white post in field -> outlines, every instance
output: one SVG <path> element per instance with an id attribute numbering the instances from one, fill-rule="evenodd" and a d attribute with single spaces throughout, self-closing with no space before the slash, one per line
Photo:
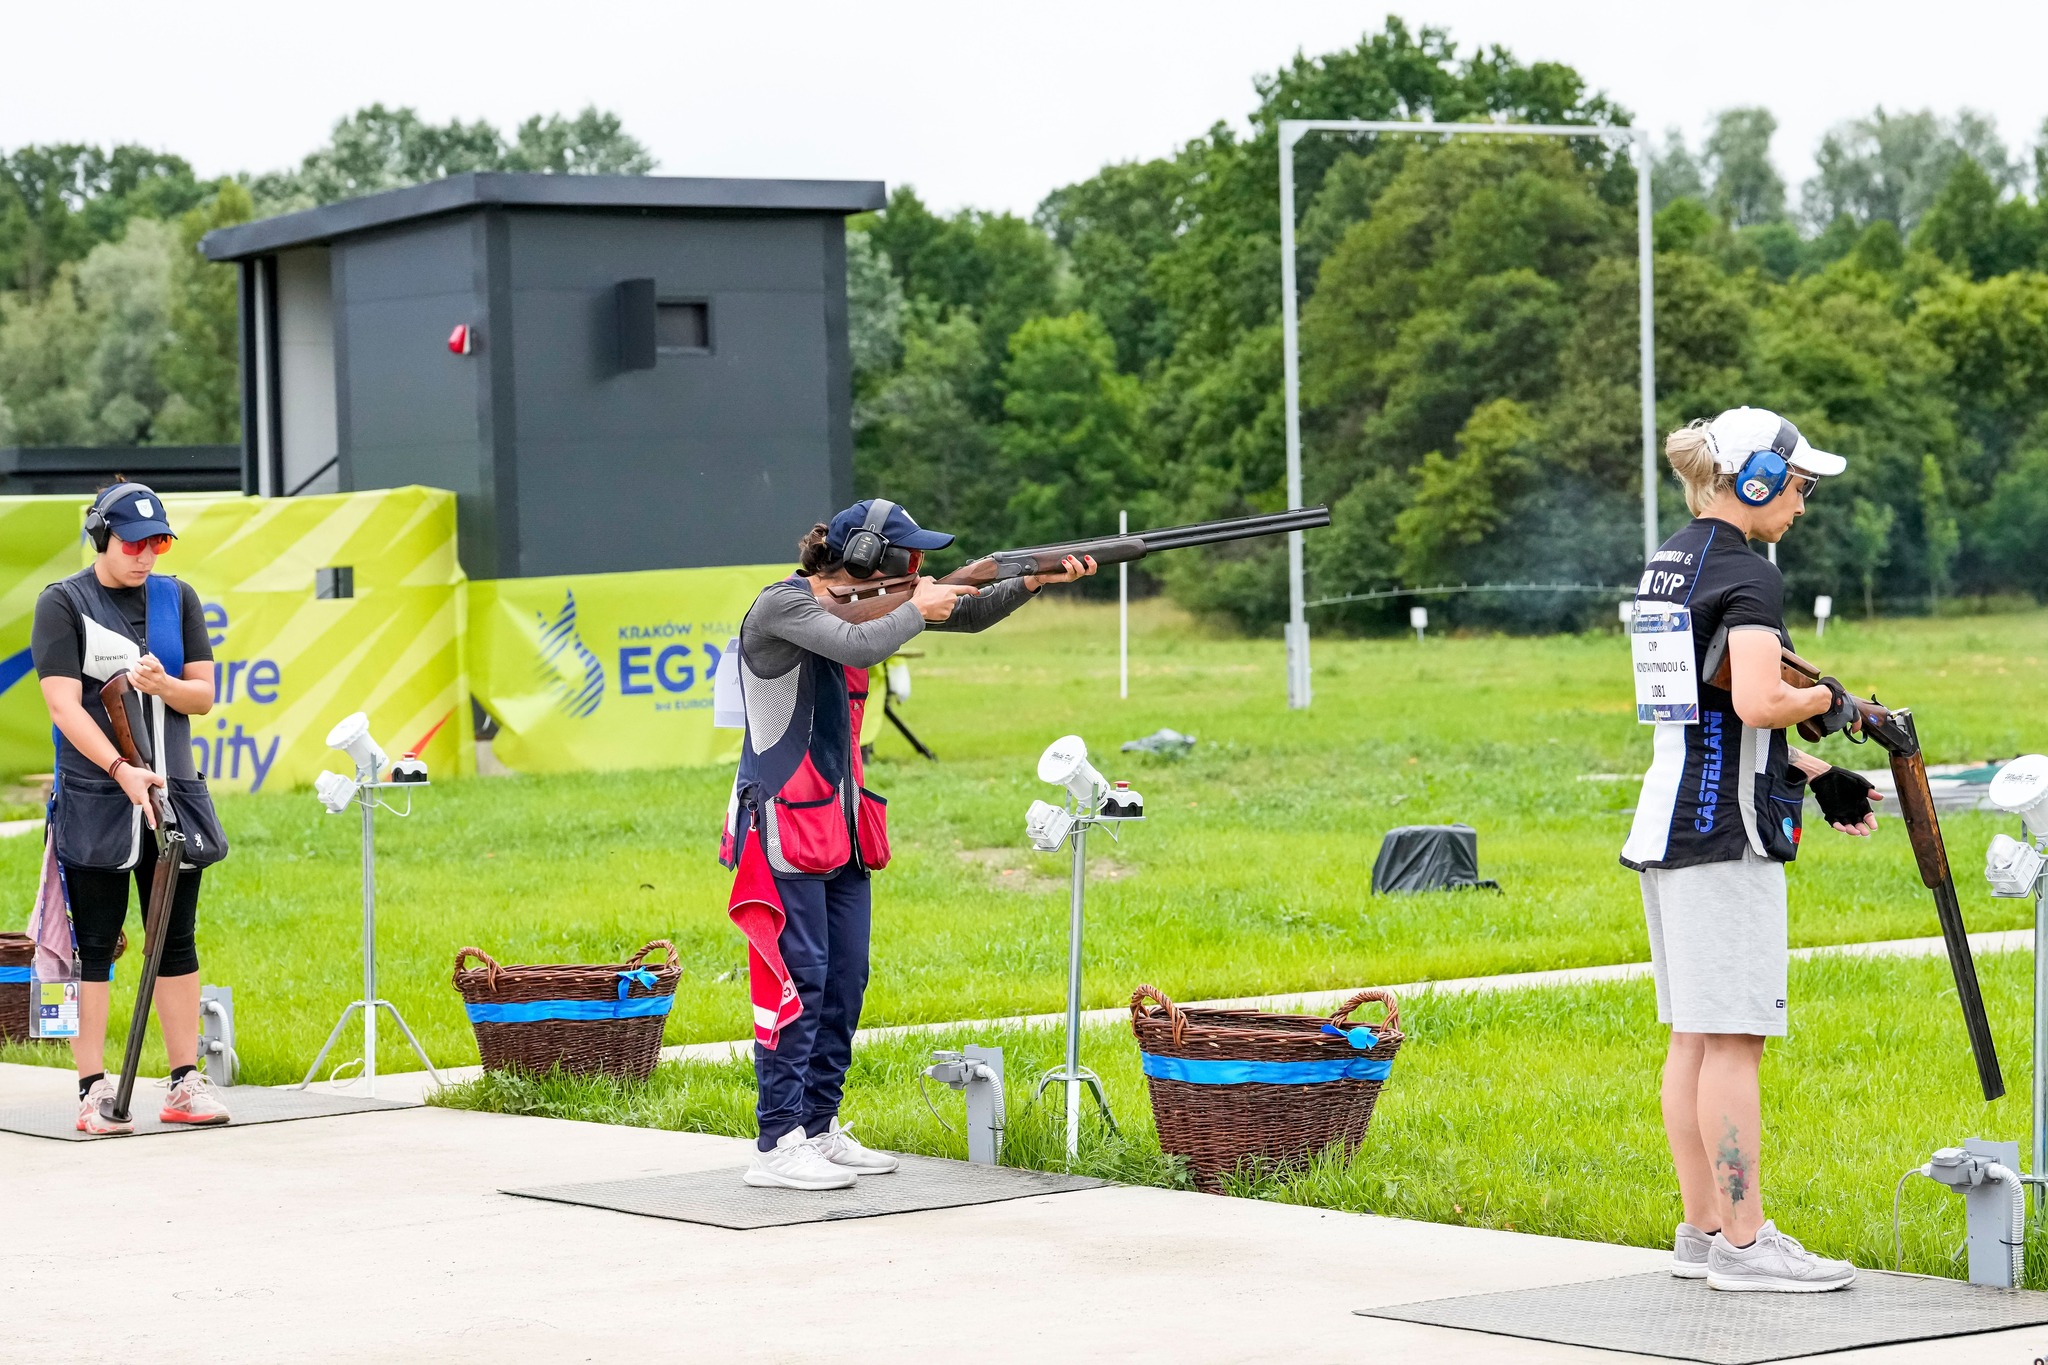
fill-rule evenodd
<path id="1" fill-rule="evenodd" d="M 1119 574 L 1119 662 L 1120 698 L 1128 699 L 1128 562 L 1118 564 Z M 1121 510 L 1119 514 L 1119 536 L 1128 536 L 1128 510 Z"/>

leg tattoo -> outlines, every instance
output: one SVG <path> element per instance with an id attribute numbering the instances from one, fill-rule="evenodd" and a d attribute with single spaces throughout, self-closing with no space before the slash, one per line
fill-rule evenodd
<path id="1" fill-rule="evenodd" d="M 1726 1134 L 1717 1152 L 1717 1164 L 1724 1173 L 1720 1178 L 1720 1184 L 1731 1205 L 1740 1205 L 1749 1191 L 1750 1181 L 1749 1167 L 1740 1145 L 1739 1131 L 1730 1121 L 1726 1127 Z"/>

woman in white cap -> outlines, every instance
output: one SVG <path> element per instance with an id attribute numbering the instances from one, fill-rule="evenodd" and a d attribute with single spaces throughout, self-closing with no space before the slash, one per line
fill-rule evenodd
<path id="1" fill-rule="evenodd" d="M 1671 1030 L 1660 1099 L 1685 1211 L 1675 1237 L 1673 1273 L 1724 1290 L 1813 1291 L 1843 1288 L 1855 1278 L 1851 1265 L 1814 1256 L 1764 1217 L 1760 1202 L 1760 1065 L 1766 1037 L 1785 1035 L 1788 949 L 1785 864 L 1797 855 L 1803 802 L 1809 786 L 1829 823 L 1848 835 L 1869 835 L 1876 827 L 1869 782 L 1787 745 L 1786 727 L 1817 717 L 1828 734 L 1853 724 L 1854 706 L 1838 682 L 1793 687 L 1781 677 L 1780 650 L 1791 643 L 1783 624 L 1783 583 L 1777 568 L 1748 542 L 1778 543 L 1800 516 L 1820 478 L 1843 472 L 1843 457 L 1813 449 L 1790 422 L 1770 411 L 1745 406 L 1672 432 L 1665 451 L 1695 517 L 1652 555 L 1639 585 L 1633 641 L 1639 719 L 1656 723 L 1654 754 L 1620 861 L 1640 873 L 1660 1018 Z M 1726 688 L 1707 682 L 1724 654 L 1729 666 Z"/>
<path id="2" fill-rule="evenodd" d="M 79 1091 L 78 1130 L 96 1135 L 131 1133 L 133 1124 L 103 1115 L 99 1103 L 116 1092 L 103 1064 L 113 958 L 128 910 L 130 881 L 146 907 L 157 864 L 144 839 L 144 821 L 154 824 L 150 789 L 164 788 L 187 834 L 186 857 L 170 909 L 154 999 L 170 1065 L 168 1089 L 157 1116 L 166 1124 L 208 1125 L 228 1122 L 230 1112 L 196 1065 L 200 995 L 196 918 L 202 867 L 226 853 L 202 775 L 195 770 L 188 717 L 208 713 L 214 702 L 214 663 L 201 605 L 192 586 L 153 571 L 175 539 L 160 497 L 144 485 L 125 481 L 102 492 L 86 513 L 85 528 L 99 554 L 91 566 L 46 588 L 38 599 L 32 630 L 32 657 L 57 737 L 56 792 L 49 824 L 72 917 L 80 972 L 79 1035 L 72 1041 Z M 99 688 L 123 671 L 144 700 L 154 767 L 131 764 L 121 756 Z"/>

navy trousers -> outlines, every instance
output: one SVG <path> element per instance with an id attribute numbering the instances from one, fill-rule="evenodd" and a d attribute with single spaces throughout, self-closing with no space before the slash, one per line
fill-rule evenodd
<path id="1" fill-rule="evenodd" d="M 778 1139 L 801 1125 L 809 1136 L 824 1131 L 838 1111 L 869 974 L 871 881 L 865 870 L 850 864 L 829 880 L 776 879 L 786 916 L 779 947 L 803 1005 L 802 1013 L 782 1031 L 774 1051 L 754 1045 L 760 1150 L 771 1150 Z"/>

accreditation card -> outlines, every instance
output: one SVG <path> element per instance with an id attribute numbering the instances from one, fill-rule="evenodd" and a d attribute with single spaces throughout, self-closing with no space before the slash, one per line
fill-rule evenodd
<path id="1" fill-rule="evenodd" d="M 1645 724 L 1696 724 L 1700 720 L 1692 625 L 1688 608 L 1639 602 L 1630 628 L 1638 721 Z"/>
<path id="2" fill-rule="evenodd" d="M 79 983 L 76 979 L 45 981 L 32 978 L 31 1036 L 45 1039 L 70 1039 L 80 1035 L 79 1003 Z"/>

